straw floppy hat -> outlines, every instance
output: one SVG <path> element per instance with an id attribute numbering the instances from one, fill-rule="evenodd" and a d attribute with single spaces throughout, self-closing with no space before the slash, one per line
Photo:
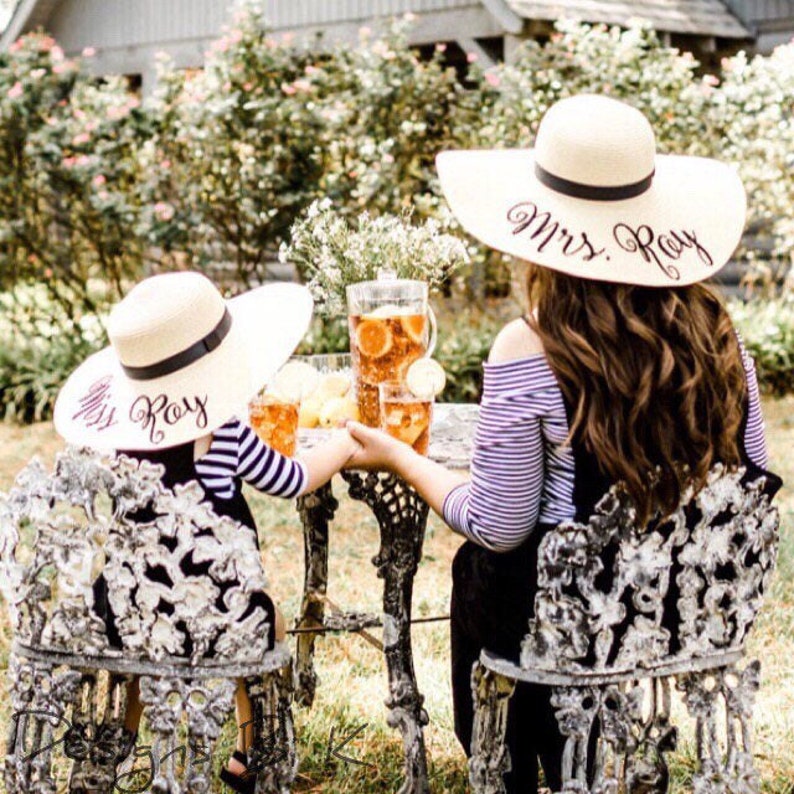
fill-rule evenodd
<path id="1" fill-rule="evenodd" d="M 711 277 L 727 262 L 741 238 L 746 210 L 746 198 L 740 179 L 730 166 L 707 158 L 656 154 L 653 130 L 642 113 L 628 105 L 605 96 L 581 95 L 561 100 L 550 108 L 540 123 L 534 149 L 456 150 L 439 153 L 437 167 L 443 192 L 455 216 L 466 230 L 490 247 L 531 262 L 583 278 L 650 286 L 683 286 Z"/>
<path id="2" fill-rule="evenodd" d="M 189 442 L 209 433 L 245 409 L 247 400 L 272 377 L 294 350 L 309 326 L 313 303 L 308 289 L 293 283 L 268 284 L 225 302 L 211 281 L 197 272 L 180 272 L 154 276 L 138 283 L 110 314 L 107 325 L 111 345 L 90 357 L 70 376 L 57 397 L 54 414 L 55 428 L 68 442 L 102 449 L 153 450 Z"/>

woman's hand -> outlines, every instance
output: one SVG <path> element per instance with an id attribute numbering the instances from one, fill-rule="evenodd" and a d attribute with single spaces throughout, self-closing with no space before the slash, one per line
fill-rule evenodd
<path id="1" fill-rule="evenodd" d="M 383 470 L 397 473 L 401 459 L 413 451 L 408 445 L 390 436 L 383 431 L 368 427 L 358 422 L 349 421 L 346 426 L 349 433 L 359 446 L 347 462 L 344 468 L 371 470 Z"/>

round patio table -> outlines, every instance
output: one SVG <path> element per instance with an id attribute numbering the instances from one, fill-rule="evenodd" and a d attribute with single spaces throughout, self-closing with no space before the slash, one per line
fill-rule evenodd
<path id="1" fill-rule="evenodd" d="M 387 662 L 389 690 L 387 723 L 402 733 L 405 757 L 404 780 L 398 794 L 428 794 L 429 788 L 423 728 L 429 721 L 414 673 L 411 637 L 411 609 L 414 578 L 421 558 L 429 506 L 400 478 L 388 473 L 349 471 L 342 474 L 352 499 L 362 501 L 372 510 L 380 529 L 380 549 L 372 560 L 383 583 L 383 611 L 381 616 L 355 612 L 338 612 L 327 616 L 328 548 L 329 528 L 338 505 L 330 484 L 298 499 L 298 509 L 303 526 L 305 550 L 305 577 L 301 610 L 297 621 L 296 702 L 311 707 L 317 683 L 313 660 L 315 641 L 326 630 L 365 631 L 367 627 L 383 624 L 382 648 Z M 478 411 L 478 405 L 443 403 L 434 405 L 429 457 L 451 468 L 467 469 Z M 321 439 L 322 433 L 301 431 L 298 448 L 305 450 Z"/>

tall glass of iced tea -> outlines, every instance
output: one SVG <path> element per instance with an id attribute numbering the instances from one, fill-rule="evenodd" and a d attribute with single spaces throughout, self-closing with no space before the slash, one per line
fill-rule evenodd
<path id="1" fill-rule="evenodd" d="M 381 427 L 378 385 L 388 381 L 404 383 L 407 369 L 417 359 L 432 354 L 436 338 L 435 318 L 428 304 L 428 289 L 426 283 L 414 280 L 381 277 L 377 280 L 357 283 L 347 287 L 348 314 L 354 382 L 361 421 L 372 427 Z"/>

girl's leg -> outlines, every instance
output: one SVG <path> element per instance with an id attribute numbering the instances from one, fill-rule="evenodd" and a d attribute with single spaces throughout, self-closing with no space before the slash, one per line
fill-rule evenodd
<path id="1" fill-rule="evenodd" d="M 124 722 L 124 727 L 133 734 L 137 734 L 142 713 L 142 705 L 140 701 L 139 676 L 135 676 L 127 685 L 127 705 Z"/>
<path id="2" fill-rule="evenodd" d="M 239 753 L 244 755 L 251 746 L 253 739 L 253 714 L 252 705 L 244 684 L 244 679 L 240 678 L 237 682 L 237 688 L 235 694 L 235 705 L 238 730 L 236 749 Z M 274 636 L 276 642 L 284 641 L 286 634 L 285 622 L 281 612 L 277 606 L 273 605 L 273 614 Z M 234 757 L 229 760 L 227 770 L 236 775 L 242 775 L 246 770 L 244 763 Z"/>

